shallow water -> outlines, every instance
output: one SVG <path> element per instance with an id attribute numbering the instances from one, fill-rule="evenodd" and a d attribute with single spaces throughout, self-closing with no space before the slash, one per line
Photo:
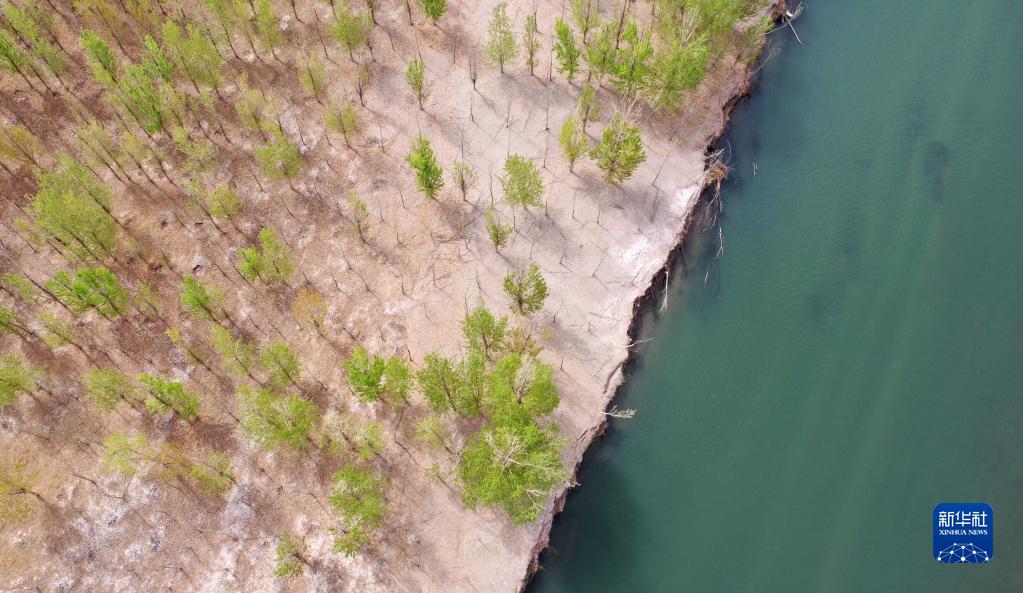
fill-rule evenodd
<path id="1" fill-rule="evenodd" d="M 531 593 L 714 591 L 731 592 L 1018 591 L 1023 589 L 1023 217 L 1023 4 L 1016 0 L 957 1 L 949 0 L 812 0 L 796 25 L 805 46 L 798 46 L 787 31 L 770 35 L 781 51 L 767 62 L 753 96 L 738 108 L 726 138 L 734 173 L 725 186 L 724 253 L 703 281 L 717 246 L 717 231 L 693 234 L 673 275 L 665 314 L 648 313 L 640 331 L 652 339 L 638 354 L 616 403 L 639 411 L 634 419 L 613 422 L 608 434 L 589 454 L 556 528 Z M 942 566 L 931 557 L 931 510 L 940 501 L 986 501 L 996 511 L 994 559 L 988 565 Z"/>

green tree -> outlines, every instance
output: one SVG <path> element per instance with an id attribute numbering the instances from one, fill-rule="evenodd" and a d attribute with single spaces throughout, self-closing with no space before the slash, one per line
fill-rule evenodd
<path id="1" fill-rule="evenodd" d="M 504 355 L 497 363 L 491 375 L 485 403 L 489 416 L 499 421 L 510 421 L 519 422 L 533 419 L 549 414 L 557 407 L 559 400 L 557 390 L 553 383 L 553 368 L 539 361 L 535 356 L 526 356 L 516 353 Z"/>
<path id="2" fill-rule="evenodd" d="M 418 1 L 427 17 L 428 16 L 435 26 L 446 11 L 446 0 L 418 0 Z"/>
<path id="3" fill-rule="evenodd" d="M 27 303 L 34 304 L 41 302 L 43 293 L 26 275 L 8 272 L 0 275 L 0 288 L 8 292 L 13 297 L 21 300 Z"/>
<path id="4" fill-rule="evenodd" d="M 566 74 L 568 81 L 571 82 L 579 68 L 579 57 L 582 52 L 581 48 L 575 42 L 574 37 L 570 28 L 560 17 L 556 22 L 555 27 L 555 42 L 553 48 L 558 64 L 557 69 L 559 73 Z"/>
<path id="5" fill-rule="evenodd" d="M 42 383 L 44 375 L 42 370 L 24 363 L 15 355 L 5 354 L 0 356 L 0 409 L 15 402 L 21 393 L 33 396 L 35 391 Z"/>
<path id="6" fill-rule="evenodd" d="M 330 410 L 324 416 L 318 430 L 317 441 L 323 448 L 331 453 L 339 456 L 349 449 L 355 453 L 357 459 L 367 461 L 380 455 L 384 448 L 383 434 L 378 424 L 369 420 L 360 420 L 336 410 Z"/>
<path id="7" fill-rule="evenodd" d="M 434 199 L 444 184 L 443 179 L 443 170 L 437 162 L 429 140 L 422 136 L 417 136 L 413 143 L 411 151 L 407 157 L 407 161 L 415 172 L 418 189 L 430 199 Z"/>
<path id="8" fill-rule="evenodd" d="M 28 86 L 35 91 L 45 97 L 27 77 L 26 72 L 32 68 L 31 61 L 11 38 L 10 38 L 5 30 L 0 30 L 0 68 L 17 73 Z"/>
<path id="9" fill-rule="evenodd" d="M 192 197 L 200 202 L 208 213 L 215 217 L 230 220 L 239 213 L 243 205 L 241 198 L 237 192 L 225 183 L 221 182 L 216 185 L 213 189 L 208 191 L 202 190 Z"/>
<path id="10" fill-rule="evenodd" d="M 329 27 L 328 32 L 333 38 L 347 50 L 350 60 L 355 63 L 353 51 L 367 42 L 369 31 L 369 23 L 367 19 L 351 11 L 346 2 L 340 4 L 335 12 L 336 18 L 335 23 Z"/>
<path id="11" fill-rule="evenodd" d="M 258 279 L 268 285 L 286 284 L 294 271 L 294 265 L 292 261 L 290 249 L 280 239 L 276 231 L 269 228 L 262 228 L 259 233 L 260 249 L 246 248 L 239 249 L 239 270 L 244 277 L 251 281 Z"/>
<path id="12" fill-rule="evenodd" d="M 86 61 L 95 80 L 108 87 L 114 84 L 117 79 L 118 63 L 111 49 L 104 39 L 89 29 L 83 29 L 81 32 L 80 43 L 86 55 Z"/>
<path id="13" fill-rule="evenodd" d="M 112 255 L 116 246 L 116 222 L 110 214 L 111 196 L 109 188 L 84 167 L 65 155 L 60 155 L 55 170 L 37 172 L 38 191 L 33 199 L 30 212 L 36 224 L 46 238 L 57 244 L 62 252 L 78 261 L 98 261 L 106 259 Z"/>
<path id="14" fill-rule="evenodd" d="M 302 574 L 303 567 L 309 563 L 305 556 L 307 549 L 305 538 L 285 532 L 278 535 L 278 543 L 275 549 L 275 576 L 291 579 Z"/>
<path id="15" fill-rule="evenodd" d="M 347 556 L 354 556 L 369 543 L 373 535 L 382 525 L 387 506 L 385 494 L 387 481 L 370 469 L 348 466 L 336 472 L 332 478 L 332 487 L 329 497 L 329 502 L 334 511 L 340 514 L 339 522 L 329 530 L 335 535 L 334 550 Z"/>
<path id="16" fill-rule="evenodd" d="M 600 16 L 598 0 L 571 0 L 571 8 L 572 18 L 575 24 L 582 34 L 582 41 L 585 45 L 588 31 L 594 27 L 600 25 Z"/>
<path id="17" fill-rule="evenodd" d="M 185 389 L 183 383 L 179 381 L 173 381 L 149 374 L 142 374 L 137 377 L 148 395 L 143 402 L 152 414 L 171 412 L 187 422 L 192 422 L 198 418 L 199 402 L 199 397 L 197 393 Z"/>
<path id="18" fill-rule="evenodd" d="M 555 429 L 542 427 L 534 422 L 504 424 L 496 423 L 487 426 L 471 437 L 461 452 L 458 468 L 458 477 L 464 502 L 471 507 L 482 505 L 503 507 L 515 523 L 525 523 L 538 517 L 551 490 L 565 479 L 565 472 L 559 454 L 563 442 L 557 438 Z"/>
<path id="19" fill-rule="evenodd" d="M 226 314 L 223 305 L 224 294 L 218 287 L 205 284 L 190 275 L 184 275 L 180 290 L 180 298 L 183 308 L 194 317 L 207 320 L 215 321 Z"/>
<path id="20" fill-rule="evenodd" d="M 37 478 L 36 473 L 27 471 L 25 462 L 18 461 L 10 461 L 6 459 L 0 463 L 0 525 L 11 523 L 25 518 L 31 513 L 32 507 L 30 497 L 35 498 L 38 502 L 45 503 L 43 497 L 34 490 Z"/>
<path id="21" fill-rule="evenodd" d="M 534 72 L 534 69 L 537 61 L 536 56 L 541 44 L 541 40 L 537 24 L 535 13 L 527 16 L 522 42 L 525 50 L 526 60 L 526 64 L 529 69 L 531 76 Z"/>
<path id="22" fill-rule="evenodd" d="M 496 251 L 499 251 L 506 246 L 511 235 L 515 227 L 511 224 L 505 224 L 500 222 L 493 207 L 489 207 L 486 212 L 485 217 L 485 227 L 489 237 Z"/>
<path id="23" fill-rule="evenodd" d="M 518 53 L 518 47 L 509 17 L 507 15 L 507 2 L 501 2 L 493 8 L 491 20 L 488 27 L 488 38 L 483 48 L 484 54 L 488 61 L 499 66 L 501 73 L 504 73 L 504 65 L 515 60 Z"/>
<path id="24" fill-rule="evenodd" d="M 705 78 L 709 63 L 709 50 L 703 37 L 684 45 L 674 43 L 655 54 L 643 93 L 645 98 L 650 105 L 658 109 L 670 110 L 678 108 L 687 93 L 696 89 Z"/>
<path id="25" fill-rule="evenodd" d="M 438 413 L 453 412 L 462 416 L 478 416 L 481 412 L 479 399 L 474 397 L 475 393 L 466 382 L 465 369 L 454 360 L 431 353 L 426 355 L 423 368 L 416 373 L 417 382 L 432 411 Z"/>
<path id="26" fill-rule="evenodd" d="M 628 21 L 625 26 L 620 38 L 621 45 L 615 55 L 614 63 L 611 70 L 612 74 L 612 82 L 617 92 L 624 96 L 632 96 L 645 86 L 650 72 L 650 61 L 654 54 L 650 30 L 640 31 L 634 21 Z"/>
<path id="27" fill-rule="evenodd" d="M 417 57 L 410 62 L 405 75 L 407 83 L 417 99 L 420 110 L 424 110 L 423 103 L 429 96 L 429 91 L 425 79 L 425 62 L 419 57 Z"/>
<path id="28" fill-rule="evenodd" d="M 119 403 L 123 401 L 134 406 L 140 402 L 141 397 L 137 386 L 128 376 L 113 368 L 95 368 L 90 370 L 82 377 L 86 392 L 101 410 L 108 412 L 114 410 Z"/>
<path id="29" fill-rule="evenodd" d="M 268 374 L 269 383 L 278 389 L 284 389 L 289 383 L 297 387 L 301 374 L 301 367 L 298 358 L 291 347 L 281 340 L 274 340 L 259 351 L 259 363 Z"/>
<path id="30" fill-rule="evenodd" d="M 508 323 L 508 318 L 504 316 L 497 318 L 482 302 L 465 316 L 461 323 L 462 332 L 469 350 L 478 354 L 489 360 L 493 360 L 499 352 L 503 350 Z"/>
<path id="31" fill-rule="evenodd" d="M 593 86 L 587 84 L 583 86 L 576 108 L 576 113 L 581 123 L 583 133 L 585 133 L 586 127 L 588 123 L 597 121 L 600 116 L 600 107 L 596 90 Z"/>
<path id="32" fill-rule="evenodd" d="M 100 465 L 104 472 L 128 476 L 134 476 L 142 464 L 153 459 L 155 453 L 149 440 L 144 434 L 137 432 L 126 433 L 120 432 L 108 435 L 102 442 L 104 451 L 100 458 Z"/>
<path id="33" fill-rule="evenodd" d="M 41 142 L 30 132 L 25 128 L 16 124 L 6 125 L 0 123 L 0 157 L 3 163 L 9 163 L 16 167 L 23 165 L 34 168 L 41 168 L 39 155 L 44 154 L 45 150 Z"/>
<path id="34" fill-rule="evenodd" d="M 283 35 L 278 26 L 278 20 L 273 10 L 271 0 L 256 0 L 254 5 L 256 26 L 261 41 L 265 48 L 270 50 L 272 55 L 276 56 L 275 50 L 283 41 Z"/>
<path id="35" fill-rule="evenodd" d="M 574 165 L 580 156 L 586 154 L 589 148 L 589 140 L 583 131 L 578 117 L 573 115 L 566 119 L 561 128 L 558 136 L 558 140 L 564 155 L 570 166 L 570 171 L 574 171 Z"/>
<path id="36" fill-rule="evenodd" d="M 78 314 L 93 308 L 108 319 L 127 313 L 130 301 L 130 293 L 111 271 L 105 268 L 96 268 L 82 268 L 76 271 L 73 277 L 65 271 L 59 271 L 46 284 L 50 292 L 63 303 Z"/>
<path id="37" fill-rule="evenodd" d="M 169 63 L 173 65 L 174 71 L 187 78 L 201 99 L 206 97 L 211 90 L 216 91 L 220 83 L 219 68 L 223 60 L 218 50 L 200 30 L 195 23 L 188 23 L 183 31 L 173 20 L 169 19 L 163 24 L 162 35 Z M 153 62 L 158 63 L 159 57 Z"/>
<path id="38" fill-rule="evenodd" d="M 212 326 L 211 333 L 213 345 L 222 358 L 225 368 L 232 374 L 254 378 L 253 372 L 258 362 L 258 358 L 255 345 L 240 338 L 235 338 L 229 330 L 220 326 Z"/>
<path id="39" fill-rule="evenodd" d="M 596 161 L 597 166 L 604 172 L 604 180 L 609 183 L 616 183 L 626 180 L 633 174 L 637 167 L 645 161 L 646 155 L 642 143 L 638 126 L 627 122 L 620 113 L 616 113 L 607 127 L 603 131 L 601 139 L 594 147 L 591 154 Z"/>
<path id="40" fill-rule="evenodd" d="M 599 83 L 604 74 L 612 70 L 614 66 L 617 53 L 617 42 L 619 38 L 619 27 L 617 21 L 611 20 L 604 24 L 597 33 L 595 37 L 587 46 L 586 59 L 589 66 L 589 77 L 596 76 Z"/>
<path id="41" fill-rule="evenodd" d="M 351 188 L 348 195 L 353 217 L 353 228 L 358 234 L 361 240 L 366 243 L 366 233 L 370 225 L 370 219 L 368 207 L 355 190 Z"/>
<path id="42" fill-rule="evenodd" d="M 281 133 L 274 133 L 268 142 L 255 148 L 254 154 L 265 176 L 271 181 L 294 178 L 298 173 L 302 163 L 302 156 L 297 146 L 289 141 Z"/>
<path id="43" fill-rule="evenodd" d="M 220 496 L 230 489 L 231 485 L 235 483 L 234 476 L 234 470 L 228 456 L 220 452 L 211 452 L 203 458 L 189 460 L 186 469 L 187 476 L 194 481 L 202 493 L 212 496 Z"/>
<path id="44" fill-rule="evenodd" d="M 52 350 L 75 342 L 75 337 L 74 326 L 72 322 L 62 320 L 60 317 L 48 312 L 42 312 L 37 318 L 39 322 L 43 325 L 44 330 L 41 335 L 42 339 Z"/>
<path id="45" fill-rule="evenodd" d="M 316 54 L 304 56 L 299 73 L 299 78 L 300 84 L 304 90 L 319 101 L 325 86 L 325 68 L 322 59 Z"/>
<path id="46" fill-rule="evenodd" d="M 342 134 L 346 145 L 352 149 L 351 141 L 358 132 L 360 128 L 356 110 L 354 106 L 349 102 L 345 101 L 344 103 L 331 102 L 327 107 L 325 111 L 325 126 L 329 131 Z"/>
<path id="47" fill-rule="evenodd" d="M 463 201 L 467 201 L 467 195 L 470 190 L 475 188 L 478 184 L 478 173 L 468 162 L 457 160 L 453 163 L 452 172 L 452 181 L 462 194 Z"/>
<path id="48" fill-rule="evenodd" d="M 539 172 L 531 160 L 521 155 L 512 154 L 507 157 L 504 167 L 505 176 L 501 178 L 501 182 L 505 200 L 513 206 L 542 206 L 541 196 L 544 190 L 542 179 Z"/>
<path id="49" fill-rule="evenodd" d="M 539 266 L 535 263 L 531 263 L 527 269 L 509 273 L 504 277 L 503 284 L 504 291 L 512 300 L 510 306 L 513 312 L 522 315 L 531 315 L 541 310 L 548 293 L 548 288 L 546 282 L 541 274 Z"/>
<path id="50" fill-rule="evenodd" d="M 343 364 L 348 376 L 348 381 L 361 403 L 365 403 L 378 400 L 383 392 L 383 379 L 386 362 L 382 357 L 375 355 L 369 355 L 363 347 L 359 346 L 353 350 L 351 358 Z"/>
<path id="51" fill-rule="evenodd" d="M 311 434 L 320 414 L 318 409 L 314 403 L 297 395 L 278 395 L 268 389 L 254 389 L 244 385 L 238 392 L 241 426 L 244 433 L 259 445 L 271 450 L 276 450 L 283 446 L 287 446 L 303 452 L 312 443 Z"/>
<path id="52" fill-rule="evenodd" d="M 404 404 L 408 400 L 412 385 L 412 371 L 407 361 L 397 356 L 392 356 L 387 359 L 384 370 L 383 385 L 383 395 L 386 402 L 392 405 Z"/>

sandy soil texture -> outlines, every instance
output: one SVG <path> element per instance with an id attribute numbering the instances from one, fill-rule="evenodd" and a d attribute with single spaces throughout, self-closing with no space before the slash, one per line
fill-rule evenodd
<path id="1" fill-rule="evenodd" d="M 519 590 L 545 540 L 563 486 L 539 521 L 516 527 L 500 510 L 464 508 L 452 477 L 453 460 L 416 444 L 413 427 L 426 411 L 421 400 L 402 411 L 355 401 L 340 364 L 356 344 L 380 354 L 408 355 L 417 364 L 430 351 L 453 356 L 461 351 L 460 319 L 480 298 L 496 312 L 509 312 L 500 282 L 507 272 L 537 262 L 552 294 L 531 324 L 549 335 L 541 358 L 553 366 L 562 401 L 553 416 L 568 443 L 562 457 L 573 468 L 605 420 L 604 411 L 622 377 L 634 307 L 681 238 L 703 186 L 707 145 L 723 130 L 728 104 L 745 91 L 749 67 L 729 56 L 717 60 L 704 84 L 677 113 L 635 110 L 648 157 L 628 182 L 607 186 L 592 161 L 582 160 L 571 173 L 557 145 L 557 131 L 574 108 L 580 88 L 550 70 L 552 29 L 564 9 L 560 1 L 535 3 L 543 44 L 534 76 L 518 61 L 502 74 L 478 55 L 494 0 L 451 1 L 439 26 L 430 25 L 418 11 L 410 28 L 403 2 L 383 2 L 372 37 L 373 53 L 356 56 L 370 67 L 361 131 L 349 149 L 340 135 L 324 133 L 322 102 L 301 92 L 293 65 L 302 51 L 323 52 L 311 25 L 331 19 L 329 4 L 298 2 L 298 23 L 288 2 L 276 2 L 288 43 L 276 59 L 256 60 L 241 42 L 224 78 L 243 74 L 277 102 L 288 138 L 301 146 L 305 162 L 292 183 L 257 181 L 251 151 L 261 138 L 240 128 L 230 108 L 239 88 L 226 83 L 216 107 L 229 141 L 207 121 L 222 156 L 213 178 L 238 185 L 246 205 L 236 222 L 212 224 L 165 182 L 166 195 L 143 184 L 120 184 L 109 171 L 97 170 L 114 190 L 114 213 L 138 249 L 112 266 L 133 287 L 144 280 L 155 288 L 165 309 L 159 320 L 135 315 L 112 322 L 91 314 L 75 322 L 90 356 L 132 372 L 160 372 L 203 392 L 204 421 L 191 426 L 145 416 L 127 408 L 102 416 L 83 396 L 78 377 L 94 363 L 70 345 L 52 351 L 39 343 L 2 337 L 2 349 L 49 369 L 48 394 L 10 406 L 0 417 L 0 446 L 11 459 L 26 459 L 50 505 L 36 509 L 26 521 L 2 526 L 0 537 L 0 590 L 55 591 L 205 591 L 511 592 Z M 174 325 L 202 352 L 211 353 L 207 324 L 187 317 L 176 304 L 179 276 L 188 272 L 223 288 L 239 329 L 253 339 L 283 338 L 300 352 L 304 367 L 302 390 L 323 409 L 340 409 L 383 423 L 388 447 L 375 463 L 388 479 L 390 513 L 380 539 L 364 555 L 347 559 L 330 551 L 328 482 L 341 461 L 326 454 L 267 453 L 241 436 L 233 419 L 237 379 L 186 358 L 164 335 Z M 103 474 L 97 460 L 105 434 L 132 429 L 199 448 L 230 452 L 238 481 L 224 499 L 211 499 L 151 474 L 124 478 Z M 65 266 L 51 250 L 27 245 L 15 223 L 34 191 L 27 168 L 18 177 L 1 176 L 3 272 L 16 271 L 41 281 Z M 16 119 L 57 149 L 69 151 L 70 112 L 55 100 L 51 106 L 6 74 L 0 83 L 4 118 Z M 253 245 L 261 226 L 276 228 L 294 252 L 299 272 L 284 289 L 247 283 L 237 272 L 236 249 Z M 447 174 L 457 158 L 479 171 L 479 184 L 464 201 L 449 179 L 435 202 L 420 195 L 404 158 L 416 133 L 429 138 Z M 508 153 L 524 154 L 542 168 L 545 207 L 514 210 L 502 200 L 499 178 Z M 287 530 L 307 537 L 311 565 L 301 578 L 286 584 L 272 574 L 275 534 Z M 326 296 L 330 308 L 323 333 L 303 331 L 288 313 L 297 290 L 310 286 Z M 357 70 L 347 53 L 328 38 L 328 94 L 358 102 L 353 83 Z M 421 111 L 404 80 L 405 67 L 418 53 L 425 61 L 430 94 Z M 483 224 L 488 207 L 516 227 L 508 247 L 495 253 Z M 355 190 L 369 206 L 370 226 L 364 242 L 354 230 L 348 191 Z M 70 86 L 112 123 L 112 112 L 97 101 L 102 90 L 83 73 Z M 600 90 L 601 119 L 587 130 L 595 139 L 618 105 L 613 92 Z M 509 12 L 518 33 L 534 3 L 510 2 Z M 445 482 L 429 479 L 427 469 L 437 462 L 445 472 Z M 475 91 L 469 73 L 472 61 L 480 62 Z"/>

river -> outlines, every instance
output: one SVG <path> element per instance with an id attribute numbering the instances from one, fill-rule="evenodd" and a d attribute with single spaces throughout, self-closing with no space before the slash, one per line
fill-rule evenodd
<path id="1" fill-rule="evenodd" d="M 672 275 L 664 313 L 646 309 L 638 337 L 648 338 L 630 365 L 616 405 L 638 410 L 634 419 L 612 421 L 607 434 L 589 451 L 565 510 L 558 518 L 530 593 L 729 592 L 1002 592 L 1023 590 L 1023 238 L 1023 4 L 1017 0 L 860 0 L 811 0 L 796 24 L 803 46 L 787 30 L 771 33 L 774 55 L 766 62 L 752 96 L 737 108 L 723 143 L 733 172 L 723 189 L 725 249 L 717 260 L 718 230 L 692 233 Z M 940 566 L 931 555 L 932 508 L 941 501 L 987 501 L 995 511 L 995 557 L 986 565 Z"/>

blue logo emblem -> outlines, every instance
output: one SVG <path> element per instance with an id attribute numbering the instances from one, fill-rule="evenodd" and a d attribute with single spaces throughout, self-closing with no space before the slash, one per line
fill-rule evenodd
<path id="1" fill-rule="evenodd" d="M 933 555 L 938 563 L 951 564 L 967 564 L 974 563 L 981 564 L 989 562 L 993 556 L 993 535 L 994 521 L 992 508 L 986 503 L 940 503 L 933 510 Z"/>

